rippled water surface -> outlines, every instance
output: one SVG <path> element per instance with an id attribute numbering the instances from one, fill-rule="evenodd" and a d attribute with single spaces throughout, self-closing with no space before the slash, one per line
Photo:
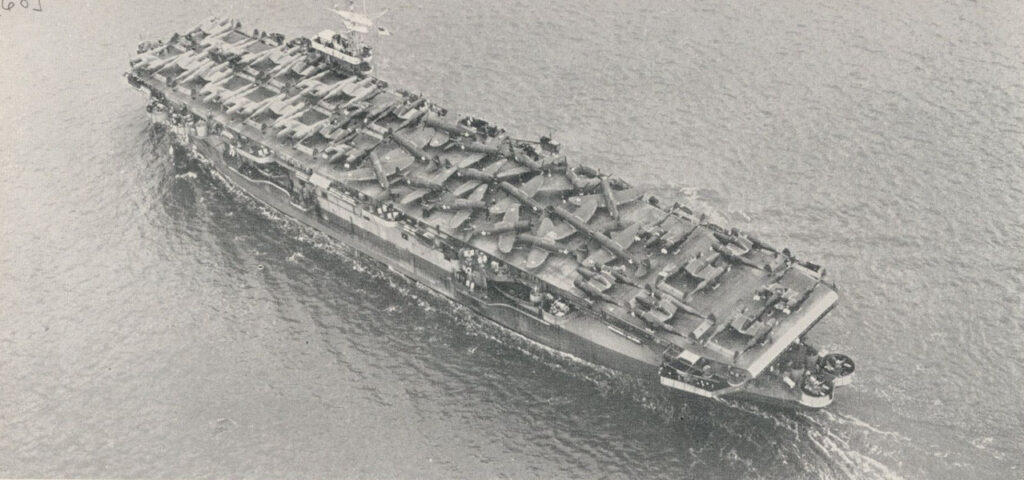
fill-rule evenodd
<path id="1" fill-rule="evenodd" d="M 384 23 L 395 33 L 380 45 L 380 76 L 462 112 L 488 118 L 525 137 L 554 133 L 571 156 L 694 205 L 827 266 L 842 289 L 843 303 L 811 336 L 829 349 L 849 352 L 859 361 L 859 377 L 826 412 L 804 413 L 675 397 L 532 346 L 259 206 L 203 175 L 174 175 L 163 140 L 148 128 L 142 99 L 120 77 L 137 42 L 188 29 L 212 13 L 239 16 L 250 26 L 306 36 L 333 25 L 324 1 L 194 2 L 53 2 L 41 12 L 0 11 L 0 476 L 156 477 L 561 478 L 1022 478 L 1024 452 L 1022 290 L 1024 279 L 1024 43 L 1021 2 L 801 2 L 741 3 L 617 2 L 389 2 Z"/>

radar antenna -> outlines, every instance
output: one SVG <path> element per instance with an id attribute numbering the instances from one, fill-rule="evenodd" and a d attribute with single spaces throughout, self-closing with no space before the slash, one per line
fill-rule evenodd
<path id="1" fill-rule="evenodd" d="M 391 35 L 389 31 L 382 27 L 378 27 L 374 28 L 374 21 L 388 13 L 389 9 L 385 9 L 372 15 L 366 14 L 365 1 L 363 3 L 363 12 L 359 13 L 354 10 L 355 2 L 350 0 L 348 9 L 342 9 L 337 5 L 328 9 L 339 16 L 347 30 L 354 33 L 367 34 L 374 30 L 378 35 L 385 36 Z"/>

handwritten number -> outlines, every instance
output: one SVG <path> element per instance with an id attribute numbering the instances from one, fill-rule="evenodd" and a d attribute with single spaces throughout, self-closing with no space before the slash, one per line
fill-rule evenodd
<path id="1" fill-rule="evenodd" d="M 0 0 L 0 10 L 5 11 L 10 11 L 19 6 L 23 9 L 29 9 L 32 11 L 41 12 L 43 11 L 42 0 L 35 0 L 35 4 L 34 8 L 32 0 Z"/>

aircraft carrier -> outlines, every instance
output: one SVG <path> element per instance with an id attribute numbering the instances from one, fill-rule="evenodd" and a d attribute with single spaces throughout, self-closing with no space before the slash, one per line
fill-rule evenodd
<path id="1" fill-rule="evenodd" d="M 420 96 L 372 76 L 372 50 L 363 35 L 381 33 L 367 15 L 337 10 L 345 28 L 302 39 L 242 27 L 239 21 L 213 18 L 186 33 L 140 44 L 126 77 L 148 100 L 148 116 L 167 133 L 175 161 L 182 168 L 204 168 L 277 210 L 387 265 L 393 270 L 538 343 L 592 363 L 641 377 L 687 394 L 713 398 L 744 398 L 817 409 L 832 403 L 836 389 L 851 382 L 855 363 L 845 354 L 824 352 L 804 342 L 806 333 L 836 305 L 839 295 L 823 268 L 747 233 L 715 225 L 704 215 L 670 199 L 662 199 L 630 185 L 627 180 L 569 160 L 553 138 L 521 139 L 482 119 L 456 115 Z"/>

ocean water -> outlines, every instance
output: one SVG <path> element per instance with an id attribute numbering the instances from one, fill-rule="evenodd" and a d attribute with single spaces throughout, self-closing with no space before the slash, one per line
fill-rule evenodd
<path id="1" fill-rule="evenodd" d="M 463 113 L 485 117 L 524 137 L 553 133 L 572 157 L 710 212 L 723 223 L 751 231 L 826 266 L 841 288 L 842 304 L 810 335 L 817 344 L 855 356 L 859 376 L 825 412 L 796 412 L 755 405 L 682 398 L 537 347 L 407 283 L 361 257 L 265 209 L 204 175 L 174 174 L 165 141 L 147 125 L 143 100 L 120 77 L 138 42 L 189 29 L 211 14 L 240 17 L 249 27 L 305 36 L 335 26 L 324 1 L 108 2 L 42 0 L 43 11 L 0 10 L 0 477 L 631 478 L 823 478 L 1024 479 L 1024 287 L 1024 6 L 1019 2 L 661 2 L 507 1 L 372 2 L 369 9 L 391 8 L 381 22 L 395 34 L 378 45 L 379 76 Z"/>

